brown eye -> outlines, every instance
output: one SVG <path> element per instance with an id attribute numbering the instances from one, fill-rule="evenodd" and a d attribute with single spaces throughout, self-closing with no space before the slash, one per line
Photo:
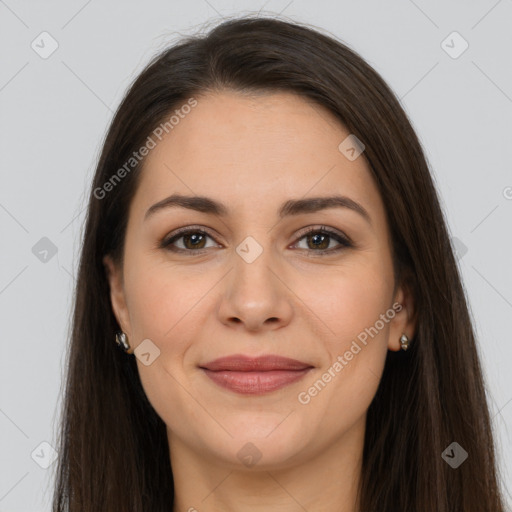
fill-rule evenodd
<path id="1" fill-rule="evenodd" d="M 320 249 L 324 250 L 328 248 L 331 236 L 321 233 L 314 233 L 314 234 L 306 236 L 309 244 L 310 241 L 312 245 L 310 247 L 314 249 Z"/>
<path id="2" fill-rule="evenodd" d="M 352 245 L 348 238 L 336 232 L 324 227 L 319 228 L 314 228 L 310 229 L 304 233 L 299 240 L 306 239 L 306 250 L 313 253 L 334 253 L 347 247 L 351 247 Z M 338 247 L 330 248 L 328 247 L 333 239 L 338 243 Z"/>
<path id="3" fill-rule="evenodd" d="M 201 229 L 188 227 L 177 231 L 162 241 L 159 247 L 174 252 L 188 254 L 203 254 L 209 248 L 216 247 L 220 247 L 209 233 Z M 298 248 L 304 250 L 312 254 L 319 255 L 330 253 L 335 253 L 353 245 L 348 238 L 342 234 L 322 226 L 309 229 L 303 233 L 296 245 L 302 240 L 306 239 L 306 248 Z M 213 245 L 206 246 L 208 238 L 213 241 Z M 333 239 L 338 246 L 330 247 Z"/>
<path id="4" fill-rule="evenodd" d="M 204 248 L 205 236 L 204 234 L 199 234 L 195 231 L 194 233 L 183 235 L 179 238 L 183 238 L 184 244 L 187 249 L 191 249 Z"/>
<path id="5" fill-rule="evenodd" d="M 203 252 L 202 250 L 207 248 L 206 243 L 207 238 L 214 239 L 206 232 L 199 229 L 183 229 L 169 238 L 165 239 L 161 244 L 161 248 L 176 252 Z M 218 244 L 214 244 L 213 247 L 218 246 Z M 182 242 L 178 241 L 182 240 Z"/>

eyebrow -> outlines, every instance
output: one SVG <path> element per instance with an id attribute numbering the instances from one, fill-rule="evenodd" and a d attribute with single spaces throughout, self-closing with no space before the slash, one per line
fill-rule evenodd
<path id="1" fill-rule="evenodd" d="M 281 206 L 278 212 L 279 218 L 307 213 L 311 213 L 330 208 L 346 208 L 354 211 L 360 215 L 371 225 L 371 218 L 367 211 L 362 205 L 346 196 L 335 195 L 324 197 L 316 197 L 304 199 L 290 200 L 285 201 Z M 145 220 L 159 211 L 170 208 L 184 208 L 193 210 L 204 213 L 225 217 L 229 215 L 229 211 L 226 205 L 205 196 L 187 196 L 178 194 L 174 194 L 152 205 L 145 213 Z"/>

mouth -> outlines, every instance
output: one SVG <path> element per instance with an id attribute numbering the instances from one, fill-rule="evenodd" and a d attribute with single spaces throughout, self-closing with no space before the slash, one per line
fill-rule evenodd
<path id="1" fill-rule="evenodd" d="M 257 395 L 266 393 L 280 389 L 301 379 L 314 367 L 310 364 L 300 361 L 275 355 L 268 355 L 255 358 L 241 355 L 232 355 L 234 356 L 223 357 L 199 366 L 202 371 L 216 384 L 237 393 Z"/>

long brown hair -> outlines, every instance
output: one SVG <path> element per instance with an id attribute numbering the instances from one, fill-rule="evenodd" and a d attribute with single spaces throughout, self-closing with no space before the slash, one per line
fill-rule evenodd
<path id="1" fill-rule="evenodd" d="M 91 188 L 77 282 L 62 419 L 53 512 L 89 512 L 108 511 L 137 512 L 166 512 L 172 509 L 174 490 L 165 425 L 148 401 L 142 388 L 134 358 L 123 353 L 114 342 L 114 333 L 119 329 L 111 307 L 108 285 L 102 259 L 108 253 L 121 262 L 130 201 L 135 191 L 144 160 L 110 187 L 104 197 L 98 192 L 144 143 L 150 133 L 178 107 L 195 95 L 220 89 L 250 92 L 295 92 L 329 109 L 350 132 L 365 143 L 364 153 L 386 206 L 398 279 L 407 278 L 414 295 L 417 324 L 415 339 L 408 352 L 388 352 L 383 376 L 367 415 L 360 497 L 361 510 L 379 512 L 503 512 L 488 405 L 471 319 L 443 214 L 422 147 L 400 103 L 383 79 L 354 51 L 335 38 L 303 24 L 253 16 L 227 20 L 204 35 L 187 36 L 155 57 L 135 80 L 118 109 L 107 134 Z M 440 455 L 455 440 L 468 454 L 468 458 L 455 470 Z"/>

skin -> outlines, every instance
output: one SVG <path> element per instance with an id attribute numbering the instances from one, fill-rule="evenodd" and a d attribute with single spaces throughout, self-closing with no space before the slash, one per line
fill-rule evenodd
<path id="1" fill-rule="evenodd" d="M 247 95 L 231 91 L 219 91 L 196 97 L 198 105 L 147 155 L 141 180 L 130 207 L 122 267 L 115 264 L 108 255 L 104 260 L 109 278 L 113 311 L 133 348 L 148 338 L 161 352 L 148 367 L 137 358 L 139 374 L 147 397 L 167 426 L 176 497 L 173 511 L 320 511 L 353 512 L 358 510 L 357 496 L 367 410 L 376 392 L 388 350 L 399 351 L 401 333 L 414 337 L 413 300 L 407 288 L 395 282 L 391 256 L 391 243 L 384 205 L 364 157 L 349 161 L 337 146 L 350 134 L 328 110 L 292 93 Z M 276 354 L 306 362 L 315 367 L 302 380 L 262 396 L 243 395 L 221 388 L 206 377 L 198 365 L 229 354 Z M 298 393 L 308 390 L 366 328 L 371 326 L 397 302 L 403 309 L 387 322 L 334 378 L 306 404 L 298 402 Z M 279 219 L 277 212 L 284 200 L 328 196 L 335 192 L 349 197 L 367 209 L 371 223 L 349 208 L 331 208 Z M 174 193 L 207 196 L 226 204 L 230 211 L 226 218 L 182 208 L 165 208 L 144 219 L 147 208 Z M 179 228 L 193 225 L 211 232 L 196 248 L 182 237 L 173 244 L 189 253 L 174 253 L 158 243 Z M 319 255 L 314 241 L 301 233 L 304 227 L 329 228 L 348 236 L 355 246 L 346 248 L 330 236 L 320 248 L 342 250 Z M 250 235 L 264 251 L 250 264 L 236 252 L 237 246 Z M 262 457 L 250 468 L 236 456 L 251 441 Z"/>

